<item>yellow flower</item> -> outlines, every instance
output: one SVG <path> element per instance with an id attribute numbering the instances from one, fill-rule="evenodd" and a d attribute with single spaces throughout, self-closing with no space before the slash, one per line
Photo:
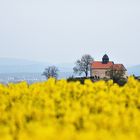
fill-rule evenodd
<path id="1" fill-rule="evenodd" d="M 122 140 L 126 139 L 133 140 L 139 140 L 140 132 L 140 82 L 136 80 L 132 77 L 129 77 L 127 84 L 121 87 L 111 81 L 105 82 L 106 81 L 101 81 L 94 83 L 90 80 L 86 80 L 84 84 L 80 84 L 80 82 L 68 82 L 65 80 L 61 80 L 57 81 L 52 78 L 45 82 L 40 82 L 29 85 L 25 82 L 23 82 L 16 84 L 10 83 L 7 85 L 0 84 L 0 140 L 39 140 L 37 139 L 44 140 L 94 140 L 92 139 L 99 140 Z"/>

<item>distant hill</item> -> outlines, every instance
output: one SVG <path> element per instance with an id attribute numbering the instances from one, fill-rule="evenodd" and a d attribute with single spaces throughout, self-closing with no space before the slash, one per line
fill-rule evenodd
<path id="1" fill-rule="evenodd" d="M 140 76 L 140 65 L 136 65 L 136 66 L 129 67 L 127 68 L 128 72 L 128 74 L 133 75 L 133 74 L 137 76 Z"/>
<path id="2" fill-rule="evenodd" d="M 8 74 L 11 73 L 41 73 L 39 74 L 43 73 L 44 69 L 48 66 L 53 65 L 57 66 L 60 72 L 59 71 L 60 78 L 65 78 L 71 76 L 72 76 L 73 72 L 72 74 L 73 68 L 73 64 L 71 63 L 54 64 L 52 64 L 41 62 L 37 62 L 28 60 L 12 58 L 0 58 L 0 73 Z"/>
<path id="3" fill-rule="evenodd" d="M 6 65 L 7 66 L 20 65 L 26 65 L 37 64 L 38 63 L 39 65 L 39 62 L 32 61 L 23 59 L 11 58 L 0 58 L 0 66 L 4 65 L 2 66 Z"/>
<path id="4" fill-rule="evenodd" d="M 30 72 L 28 73 L 34 73 L 32 72 L 37 73 L 44 71 L 42 70 L 49 64 L 45 64 L 38 62 L 27 60 L 22 59 L 10 58 L 0 58 L 0 73 L 26 73 Z"/>

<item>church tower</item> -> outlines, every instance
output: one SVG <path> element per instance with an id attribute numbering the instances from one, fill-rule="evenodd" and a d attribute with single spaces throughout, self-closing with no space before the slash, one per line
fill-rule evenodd
<path id="1" fill-rule="evenodd" d="M 102 59 L 102 63 L 105 64 L 107 64 L 109 62 L 109 58 L 107 54 L 105 54 Z"/>

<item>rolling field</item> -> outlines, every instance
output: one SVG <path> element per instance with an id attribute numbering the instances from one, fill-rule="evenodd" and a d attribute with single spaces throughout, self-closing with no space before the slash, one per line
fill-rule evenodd
<path id="1" fill-rule="evenodd" d="M 136 81 L 133 77 L 129 77 L 127 85 L 120 87 L 116 84 L 111 81 L 106 83 L 103 81 L 93 83 L 87 80 L 84 85 L 83 85 L 78 82 L 71 82 L 69 83 L 64 80 L 56 81 L 54 79 L 50 79 L 46 82 L 42 82 L 29 85 L 25 82 L 20 83 L 16 84 L 0 85 L 0 140 L 128 140 L 139 140 L 140 136 L 140 82 Z"/>

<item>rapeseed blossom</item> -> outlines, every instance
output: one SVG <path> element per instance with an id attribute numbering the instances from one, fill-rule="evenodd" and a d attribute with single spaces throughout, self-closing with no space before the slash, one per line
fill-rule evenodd
<path id="1" fill-rule="evenodd" d="M 87 79 L 83 85 L 78 82 L 68 82 L 65 80 L 55 81 L 54 79 L 50 79 L 45 82 L 36 83 L 29 85 L 25 82 L 23 82 L 16 84 L 11 83 L 7 85 L 0 84 L 0 140 L 95 140 L 123 140 L 127 139 L 132 140 L 139 140 L 140 136 L 140 83 L 132 77 L 130 77 L 127 84 L 122 87 L 120 87 L 112 81 L 105 82 L 101 81 L 94 83 Z"/>

